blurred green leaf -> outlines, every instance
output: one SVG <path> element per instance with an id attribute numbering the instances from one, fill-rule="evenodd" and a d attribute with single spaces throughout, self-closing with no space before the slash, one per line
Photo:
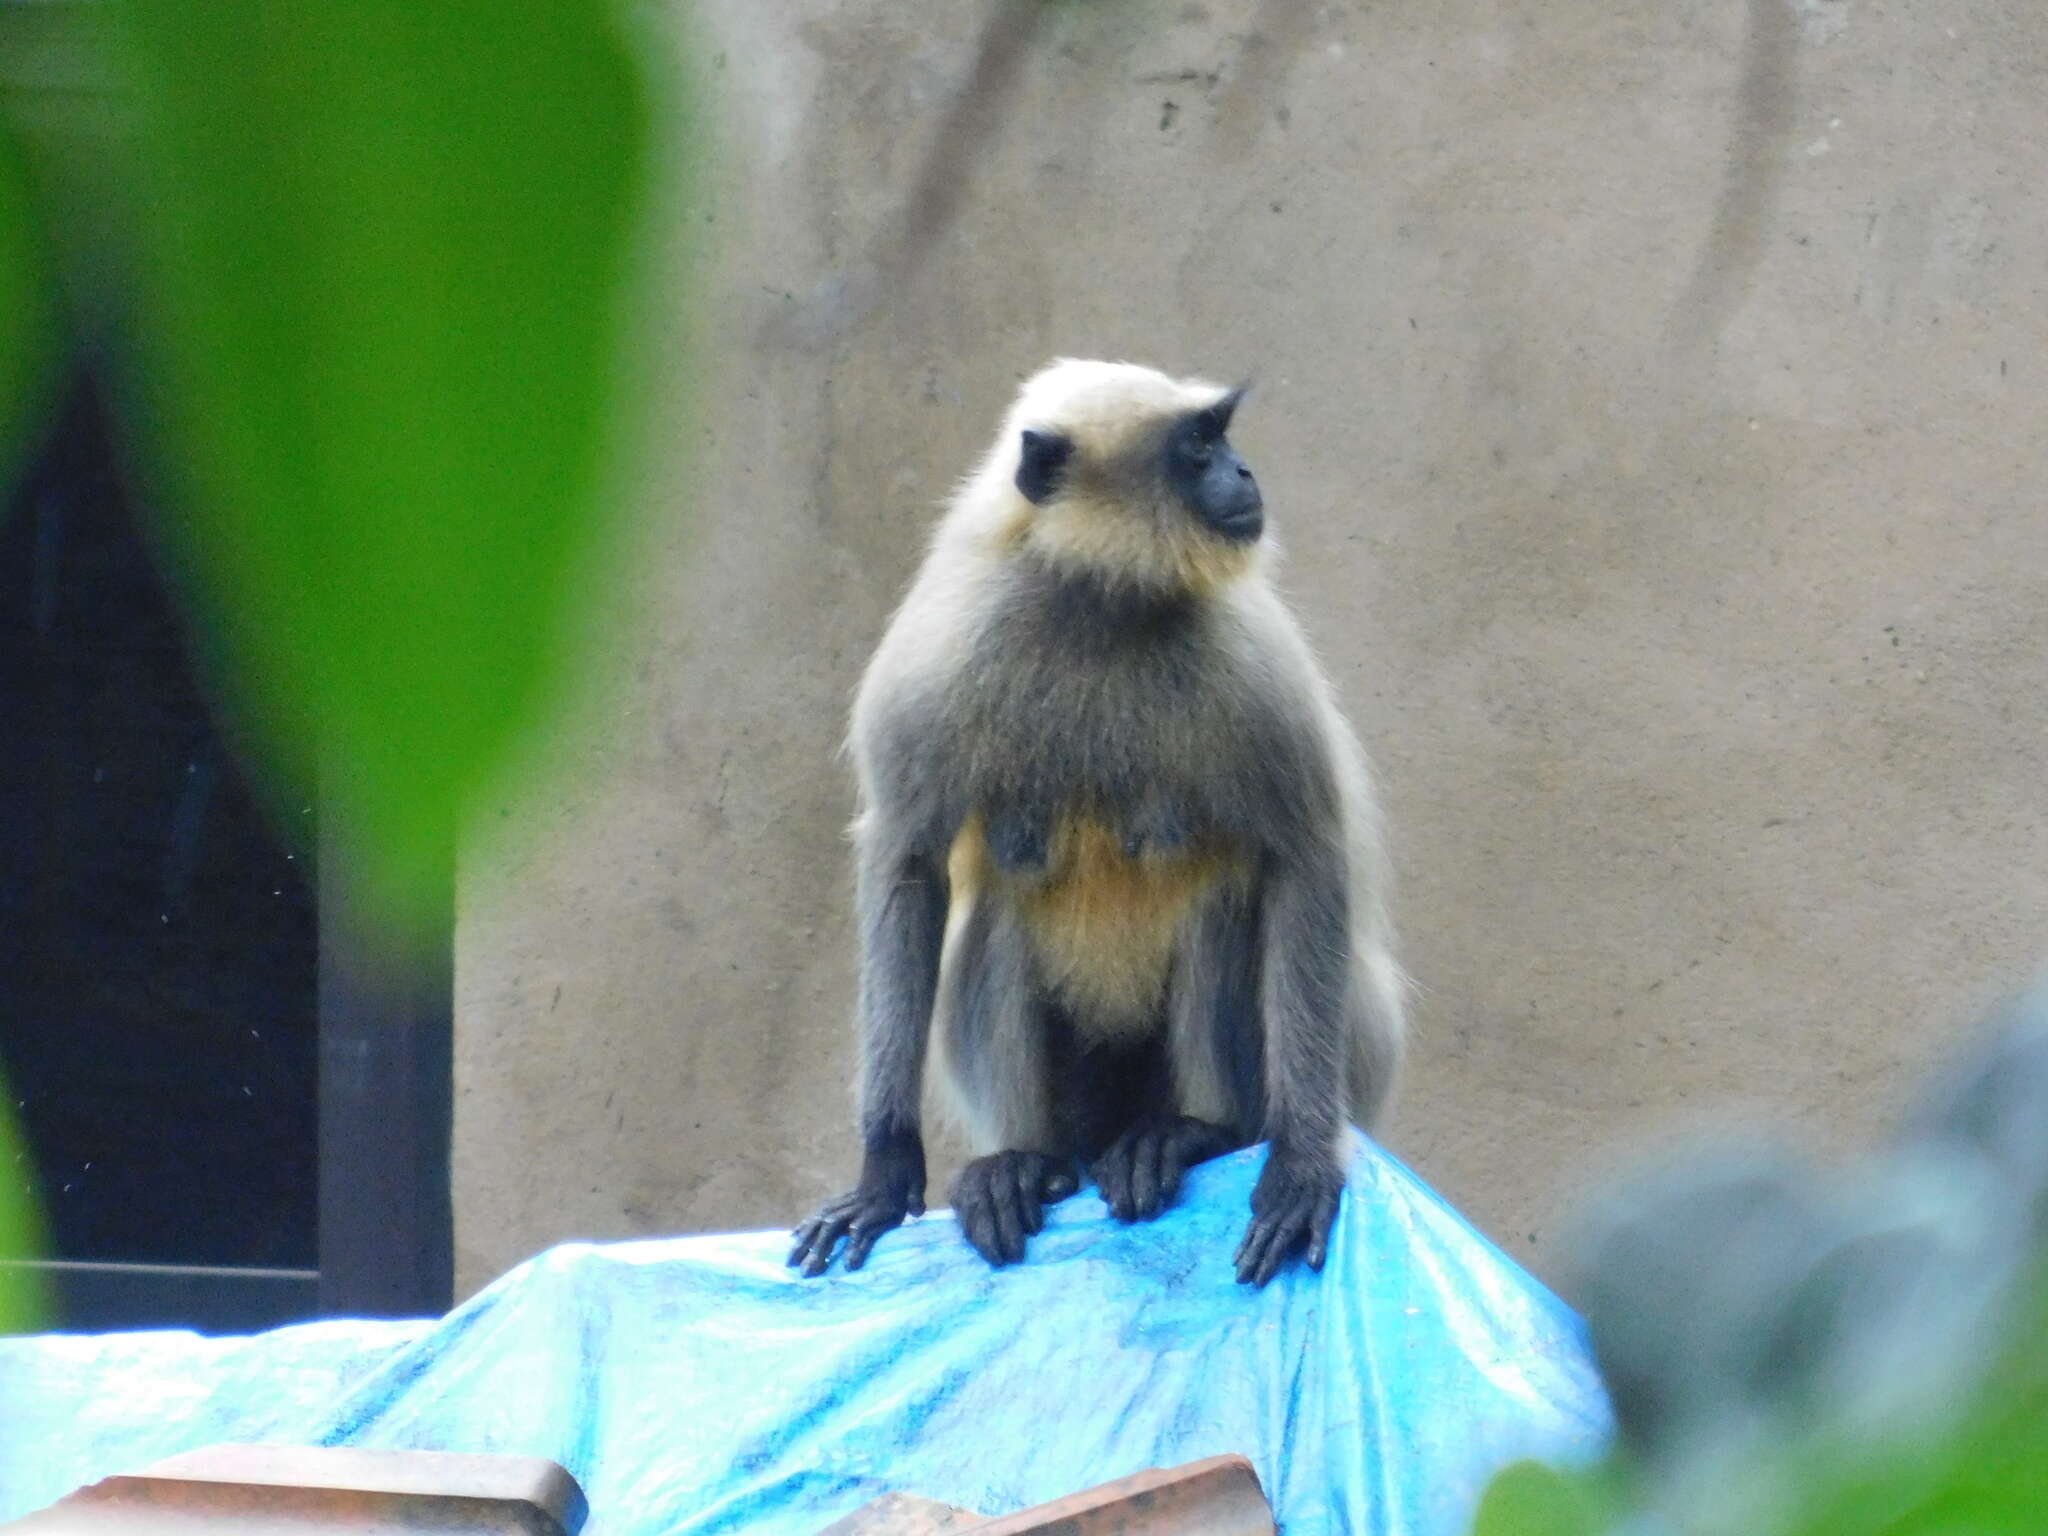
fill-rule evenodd
<path id="1" fill-rule="evenodd" d="M 25 439 L 40 421 L 48 399 L 57 331 L 54 292 L 41 227 L 23 155 L 9 127 L 0 121 L 0 493 L 11 499 L 14 470 Z M 0 516 L 4 516 L 6 500 L 0 500 Z"/>
<path id="2" fill-rule="evenodd" d="M 37 1257 L 42 1253 L 40 1220 L 33 1191 L 33 1181 L 25 1151 L 14 1126 L 11 1100 L 0 1112 L 0 1336 L 36 1331 L 47 1315 L 43 1273 L 16 1261 Z"/>
<path id="3" fill-rule="evenodd" d="M 1992 1370 L 1967 1404 L 1957 1404 L 1958 1422 L 1931 1443 L 1866 1455 L 1849 1462 L 1844 1476 L 1815 1484 L 1799 1531 L 1816 1536 L 1857 1536 L 1868 1531 L 1893 1536 L 1933 1536 L 1965 1531 L 1977 1536 L 2037 1533 L 2048 1526 L 2048 1283 L 2037 1283 L 2023 1291 L 2014 1326 Z"/>
<path id="4" fill-rule="evenodd" d="M 280 784 L 300 799 L 316 785 L 381 918 L 433 921 L 465 807 L 507 761 L 554 685 L 566 617 L 613 489 L 614 435 L 649 131 L 646 84 L 613 12 L 598 0 L 210 0 L 120 0 L 116 44 L 134 104 L 142 426 L 158 488 L 172 504 L 163 525 L 194 592 L 217 675 Z"/>
<path id="5" fill-rule="evenodd" d="M 1539 1462 L 1523 1461 L 1509 1466 L 1496 1476 L 1485 1492 L 1473 1526 L 1473 1536 L 1592 1536 L 1604 1528 L 1599 1501 L 1585 1480 L 1573 1478 Z"/>
<path id="6" fill-rule="evenodd" d="M 0 122 L 0 518 L 12 498 L 13 474 L 26 439 L 40 422 L 47 402 L 57 333 L 54 293 L 41 230 L 23 157 L 9 127 Z M 30 1258 L 40 1253 L 38 1217 L 30 1168 L 13 1122 L 12 1103 L 0 1082 L 0 1335 L 33 1330 L 44 1314 L 40 1274 L 4 1261 Z"/>
<path id="7" fill-rule="evenodd" d="M 1678 1528 L 1759 1536 L 2031 1536 L 2048 1527 L 2048 1286 L 2046 1273 L 2016 1296 L 2015 1315 L 1994 1364 L 1976 1388 L 1951 1405 L 1950 1416 L 1916 1437 L 1878 1440 L 1845 1437 L 1822 1423 L 1786 1426 L 1792 1432 L 1773 1438 L 1764 1455 L 1729 1467 L 1724 1482 L 1693 1488 L 1679 1528 L 1661 1523 L 1679 1519 L 1678 1512 L 1664 1506 L 1646 1514 L 1621 1490 L 1651 1486 L 1629 1477 L 1622 1452 L 1589 1473 L 1566 1473 L 1529 1461 L 1506 1468 L 1488 1487 L 1472 1529 L 1474 1536 L 1598 1536 L 1602 1533 Z M 1775 1490 L 1774 1517 L 1760 1522 L 1747 1495 L 1760 1486 Z"/>

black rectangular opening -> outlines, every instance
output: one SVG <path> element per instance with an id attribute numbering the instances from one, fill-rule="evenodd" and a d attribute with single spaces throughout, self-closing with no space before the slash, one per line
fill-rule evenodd
<path id="1" fill-rule="evenodd" d="M 314 807 L 261 805 L 204 692 L 184 619 L 123 467 L 103 390 L 84 370 L 13 486 L 0 531 L 0 1069 L 43 1196 L 57 1327 L 84 1330 L 173 1326 L 238 1332 L 328 1313 L 428 1313 L 448 1305 L 447 1116 L 451 1051 L 445 965 L 407 997 L 370 996 L 350 984 L 344 944 L 321 928 Z"/>

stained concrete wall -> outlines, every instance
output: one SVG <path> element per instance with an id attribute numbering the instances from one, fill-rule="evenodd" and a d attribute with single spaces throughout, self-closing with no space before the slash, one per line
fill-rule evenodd
<path id="1" fill-rule="evenodd" d="M 1018 377 L 1055 353 L 1124 356 L 1261 383 L 1238 431 L 1290 547 L 1289 584 L 1388 783 L 1406 957 L 1424 986 L 1414 1063 L 1388 1142 L 1508 1248 L 1544 1268 L 1556 1213 L 1587 1163 L 1674 1112 L 1740 1099 L 1827 1143 L 1870 1136 L 1973 1005 L 2048 955 L 2048 824 L 2042 793 L 2048 626 L 2042 435 L 2048 400 L 2048 11 L 2032 0 L 1939 7 L 1881 0 L 1202 0 L 1202 4 L 916 5 L 900 0 L 706 0 L 687 48 L 706 74 L 723 164 L 687 219 L 715 238 L 702 349 L 663 382 L 680 402 L 691 369 L 713 388 L 696 418 L 665 397 L 670 452 L 640 524 L 628 624 L 603 661 L 610 699 L 579 732 L 569 776 L 503 808 L 517 842 L 470 860 L 459 934 L 457 1216 L 465 1288 L 551 1241 L 789 1222 L 852 1177 L 848 781 L 833 755 L 856 674 L 917 556 L 932 508 L 984 444 Z"/>

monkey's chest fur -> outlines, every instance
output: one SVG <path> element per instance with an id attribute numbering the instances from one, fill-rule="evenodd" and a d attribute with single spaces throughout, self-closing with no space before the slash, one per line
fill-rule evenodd
<path id="1" fill-rule="evenodd" d="M 955 841 L 949 865 L 955 907 L 981 901 L 1000 902 L 1023 930 L 1041 983 L 1064 1004 L 1084 1038 L 1113 1039 L 1145 1034 L 1159 1025 L 1175 951 L 1200 904 L 1224 882 L 1243 877 L 1246 862 L 1227 841 L 1214 835 L 1147 837 L 1109 819 L 1098 809 L 1076 804 L 1052 816 L 1042 848 L 1028 847 L 1021 862 L 1009 830 L 979 814 L 970 818 Z"/>
<path id="2" fill-rule="evenodd" d="M 1266 694 L 1238 662 L 1212 614 L 1194 605 L 1117 608 L 1096 594 L 1028 587 L 982 633 L 946 701 L 936 742 L 956 809 L 949 867 L 955 912 L 974 902 L 994 902 L 1024 932 L 1039 981 L 1063 1003 L 1084 1036 L 1126 1038 L 1160 1027 L 1175 954 L 1203 902 L 1227 883 L 1250 878 L 1268 815 L 1286 795 L 1274 776 L 1288 755 Z"/>

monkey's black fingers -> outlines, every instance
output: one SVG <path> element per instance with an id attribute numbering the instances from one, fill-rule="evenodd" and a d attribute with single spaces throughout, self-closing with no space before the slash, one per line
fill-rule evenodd
<path id="1" fill-rule="evenodd" d="M 841 1234 L 835 1231 L 829 1241 L 820 1243 L 813 1251 L 800 1272 L 806 1278 L 815 1278 L 825 1273 L 830 1265 L 832 1254 Z"/>
<path id="2" fill-rule="evenodd" d="M 952 1203 L 963 1233 L 972 1247 L 993 1266 L 1001 1263 L 992 1205 L 986 1186 L 986 1168 L 981 1160 L 964 1168 L 952 1191 Z"/>
<path id="3" fill-rule="evenodd" d="M 1149 1220 L 1165 1212 L 1179 1192 L 1186 1170 L 1231 1148 L 1233 1139 L 1223 1128 L 1196 1119 L 1174 1116 L 1142 1123 L 1129 1129 L 1090 1167 L 1114 1216 L 1123 1221 Z"/>
<path id="4" fill-rule="evenodd" d="M 1036 1236 L 1043 1228 L 1044 1222 L 1043 1175 L 1038 1169 L 1020 1167 L 1017 1178 L 1017 1200 L 1024 1231 L 1027 1236 Z"/>
<path id="5" fill-rule="evenodd" d="M 1186 1120 L 1175 1126 L 1165 1139 L 1161 1155 L 1159 1174 L 1158 1207 L 1162 1211 L 1172 1204 L 1180 1189 L 1187 1170 L 1227 1149 L 1228 1139 L 1219 1129 L 1194 1120 Z"/>
<path id="6" fill-rule="evenodd" d="M 858 1269 L 881 1234 L 900 1224 L 906 1215 L 906 1199 L 912 1199 L 921 1209 L 922 1201 L 898 1191 L 862 1188 L 830 1200 L 794 1232 L 794 1242 L 786 1263 L 810 1279 L 826 1272 L 841 1241 L 847 1239 L 846 1268 Z"/>
<path id="7" fill-rule="evenodd" d="M 1165 1203 L 1162 1187 L 1162 1165 L 1167 1153 L 1167 1133 L 1157 1128 L 1137 1136 L 1133 1149 L 1132 1166 L 1131 1203 L 1134 1214 L 1140 1219 L 1150 1220 L 1159 1214 Z"/>
<path id="8" fill-rule="evenodd" d="M 1043 1229 L 1043 1204 L 1070 1196 L 1078 1186 L 1072 1167 L 1039 1152 L 1012 1150 L 977 1159 L 963 1169 L 953 1188 L 953 1206 L 969 1243 L 994 1266 L 1022 1261 L 1028 1237 Z"/>
<path id="9" fill-rule="evenodd" d="M 801 1264 L 810 1251 L 814 1240 L 816 1223 L 808 1222 L 795 1231 L 793 1245 L 786 1260 L 788 1266 L 795 1267 Z"/>
<path id="10" fill-rule="evenodd" d="M 1253 1223 L 1237 1256 L 1239 1281 L 1263 1287 L 1297 1248 L 1307 1248 L 1311 1268 L 1320 1268 L 1327 1251 L 1327 1239 L 1343 1189 L 1342 1170 L 1324 1155 L 1275 1148 L 1252 1194 Z"/>
<path id="11" fill-rule="evenodd" d="M 1155 1216 L 1163 1204 L 1159 1194 L 1159 1161 L 1162 1150 L 1162 1133 L 1156 1125 L 1144 1124 L 1125 1131 L 1091 1169 L 1115 1219 L 1128 1223 Z"/>
<path id="12" fill-rule="evenodd" d="M 970 1244 L 991 1266 L 1001 1267 L 1003 1259 L 999 1246 L 992 1207 L 984 1203 L 979 1203 L 960 1212 L 962 1229 Z"/>
<path id="13" fill-rule="evenodd" d="M 1237 1279 L 1260 1289 L 1269 1282 L 1304 1236 L 1305 1212 L 1296 1207 L 1257 1218 L 1238 1259 Z"/>
<path id="14" fill-rule="evenodd" d="M 1127 1222 L 1134 1219 L 1130 1199 L 1131 1171 L 1131 1145 L 1128 1137 L 1120 1139 L 1090 1166 L 1090 1171 L 1113 1217 L 1117 1220 Z"/>
<path id="15" fill-rule="evenodd" d="M 1004 1262 L 992 1208 L 985 1206 L 977 1209 L 965 1229 L 971 1245 L 991 1267 L 1000 1268 Z"/>
<path id="16" fill-rule="evenodd" d="M 1053 1158 L 1041 1153 L 1020 1153 L 1011 1166 L 1011 1183 L 1024 1234 L 1035 1235 L 1043 1229 L 1045 1204 L 1072 1192 L 1074 1185 L 1072 1173 Z M 1020 1236 L 1016 1257 L 1022 1258 L 1023 1244 Z"/>
<path id="17" fill-rule="evenodd" d="M 790 1267 L 801 1265 L 803 1275 L 808 1278 L 822 1274 L 829 1266 L 834 1250 L 851 1225 L 851 1215 L 822 1213 L 811 1222 L 800 1236 L 788 1260 Z"/>
<path id="18" fill-rule="evenodd" d="M 999 1169 L 993 1179 L 991 1191 L 1000 1251 L 1004 1262 L 1015 1263 L 1023 1258 L 1026 1235 L 1021 1186 L 1028 1171 L 1014 1165 Z"/>
<path id="19" fill-rule="evenodd" d="M 845 1266 L 848 1271 L 858 1271 L 881 1236 L 897 1223 L 886 1221 L 856 1221 L 851 1230 L 845 1254 Z"/>
<path id="20" fill-rule="evenodd" d="M 791 1231 L 794 1242 L 790 1263 L 795 1263 L 798 1255 L 807 1251 L 819 1235 L 835 1218 L 844 1217 L 850 1219 L 855 1209 L 856 1197 L 849 1193 L 830 1200 Z"/>
<path id="21" fill-rule="evenodd" d="M 1000 1267 L 1007 1261 L 1008 1247 L 1002 1232 L 996 1190 L 997 1176 L 1007 1154 L 996 1154 L 971 1161 L 962 1171 L 953 1189 L 953 1203 L 956 1215 L 971 1246 L 992 1266 Z"/>
<path id="22" fill-rule="evenodd" d="M 804 1263 L 821 1247 L 828 1254 L 845 1230 L 852 1214 L 850 1197 L 840 1197 L 829 1202 L 794 1230 L 792 1247 L 787 1262 L 792 1268 Z"/>
<path id="23" fill-rule="evenodd" d="M 1255 1217 L 1236 1256 L 1237 1280 L 1261 1288 L 1277 1270 L 1287 1251 L 1290 1235 L 1285 1212 L 1276 1210 Z"/>
<path id="24" fill-rule="evenodd" d="M 1327 1257 L 1329 1237 L 1337 1214 L 1340 1198 L 1339 1192 L 1331 1191 L 1320 1195 L 1312 1212 L 1306 1257 L 1309 1268 L 1318 1273 L 1322 1270 Z"/>
<path id="25" fill-rule="evenodd" d="M 1265 1249 L 1271 1239 L 1271 1230 L 1265 1218 L 1257 1218 L 1249 1227 L 1234 1257 L 1237 1278 L 1240 1283 L 1250 1283 L 1263 1261 Z"/>
<path id="26" fill-rule="evenodd" d="M 1321 1271 L 1327 1255 L 1327 1239 L 1337 1210 L 1338 1196 L 1333 1192 L 1309 1188 L 1292 1193 L 1283 1205 L 1256 1217 L 1238 1256 L 1238 1280 L 1263 1288 L 1296 1250 L 1306 1248 L 1306 1261 L 1312 1270 Z"/>
<path id="27" fill-rule="evenodd" d="M 1072 1167 L 1041 1154 L 1024 1154 L 1017 1166 L 1016 1184 L 1026 1232 L 1034 1236 L 1044 1229 L 1046 1206 L 1068 1198 L 1078 1189 L 1078 1180 Z"/>
<path id="28" fill-rule="evenodd" d="M 1101 1197 L 1113 1216 L 1119 1215 L 1117 1209 L 1121 1175 L 1117 1162 L 1123 1146 L 1119 1141 L 1087 1165 L 1086 1171 L 1095 1182 Z"/>

